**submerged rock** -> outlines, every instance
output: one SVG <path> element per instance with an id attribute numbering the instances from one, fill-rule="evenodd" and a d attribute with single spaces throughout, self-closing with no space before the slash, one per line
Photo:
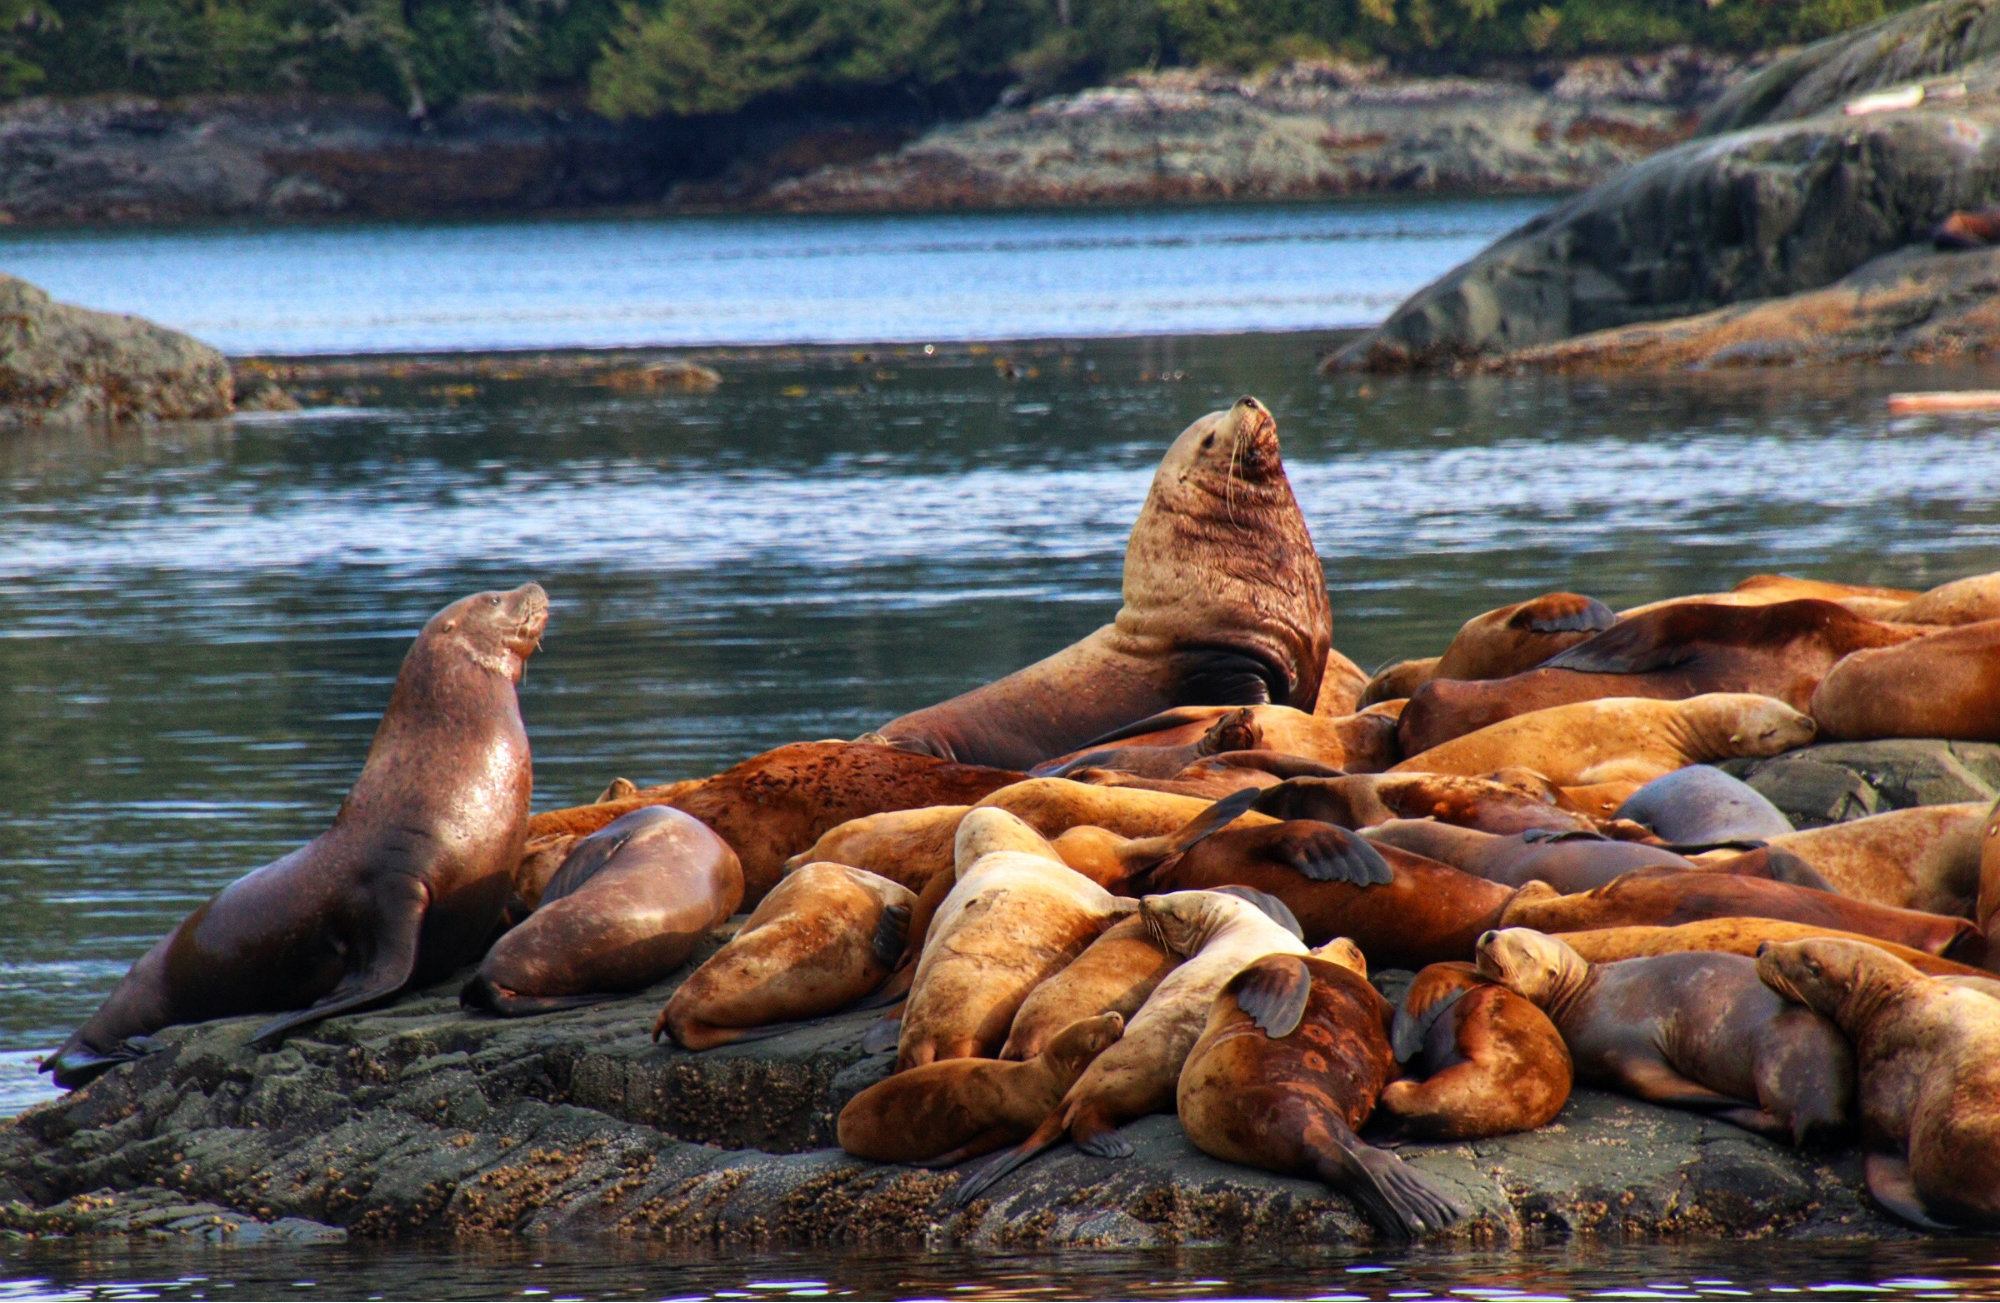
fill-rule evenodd
<path id="1" fill-rule="evenodd" d="M 135 421 L 207 418 L 227 415 L 233 407 L 233 385 L 229 364 L 218 351 L 186 335 L 133 316 L 97 312 L 53 301 L 45 291 L 14 277 L 0 275 L 0 426 L 75 421 Z"/>

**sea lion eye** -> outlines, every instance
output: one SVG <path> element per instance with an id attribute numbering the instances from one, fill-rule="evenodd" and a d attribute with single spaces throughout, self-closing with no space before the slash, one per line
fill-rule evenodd
<path id="1" fill-rule="evenodd" d="M 497 607 L 501 605 L 502 601 L 501 596 L 494 595 L 489 598 L 490 605 Z"/>
<path id="2" fill-rule="evenodd" d="M 1202 440 L 1201 447 L 1205 450 L 1213 447 L 1215 439 L 1214 433 L 1210 433 Z"/>

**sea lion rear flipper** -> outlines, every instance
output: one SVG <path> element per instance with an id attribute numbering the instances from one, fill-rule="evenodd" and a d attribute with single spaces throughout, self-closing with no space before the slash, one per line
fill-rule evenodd
<path id="1" fill-rule="evenodd" d="M 1131 852 L 1143 866 L 1133 871 L 1130 879 L 1133 884 L 1142 884 L 1150 877 L 1163 872 L 1191 848 L 1226 828 L 1251 808 L 1260 789 L 1245 788 L 1219 800 L 1171 834 L 1136 844 Z M 1147 855 L 1156 856 L 1149 864 L 1144 861 Z"/>
<path id="2" fill-rule="evenodd" d="M 900 1010 L 873 1022 L 862 1036 L 861 1047 L 868 1055 L 895 1051 L 898 1047 L 901 1032 L 900 1021 Z"/>
<path id="3" fill-rule="evenodd" d="M 1208 763 L 1268 773 L 1281 780 L 1301 777 L 1336 778 L 1349 776 L 1346 770 L 1305 757 L 1280 752 L 1257 750 L 1238 750 L 1217 753 L 1207 758 Z"/>
<path id="4" fill-rule="evenodd" d="M 1870 1194 L 1880 1206 L 1893 1215 L 1921 1228 L 1933 1231 L 1950 1231 L 1957 1228 L 1937 1220 L 1929 1213 L 1916 1189 L 1907 1160 L 1903 1156 L 1882 1152 L 1870 1152 L 1865 1159 L 1865 1181 Z"/>
<path id="5" fill-rule="evenodd" d="M 1364 837 L 1334 824 L 1321 823 L 1308 834 L 1287 837 L 1271 848 L 1274 859 L 1311 881 L 1344 883 L 1363 886 L 1384 885 L 1394 882 L 1394 873 L 1381 851 Z"/>
<path id="6" fill-rule="evenodd" d="M 1230 884 L 1210 889 L 1216 892 L 1246 900 L 1275 922 L 1301 940 L 1304 936 L 1303 928 L 1293 911 L 1279 898 L 1262 890 L 1239 884 Z"/>
<path id="7" fill-rule="evenodd" d="M 1412 1015 L 1408 1009 L 1406 992 L 1405 1001 L 1396 1007 L 1391 1032 L 1391 1045 L 1398 1063 L 1407 1064 L 1415 1060 L 1422 1050 L 1424 1042 L 1441 1016 L 1467 994 L 1471 988 L 1461 987 L 1434 1002 L 1420 1014 Z"/>
<path id="8" fill-rule="evenodd" d="M 1434 1188 L 1396 1155 L 1363 1143 L 1338 1119 L 1329 1119 L 1326 1135 L 1314 1138 L 1313 1156 L 1320 1179 L 1356 1199 L 1369 1219 L 1383 1232 L 1411 1239 L 1446 1228 L 1466 1216 L 1464 1208 Z"/>
<path id="9" fill-rule="evenodd" d="M 1795 1143 L 1791 1127 L 1769 1111 L 1759 1108 L 1741 1107 L 1732 1109 L 1719 1110 L 1714 1116 L 1781 1144 Z"/>
<path id="10" fill-rule="evenodd" d="M 1117 1128 L 1107 1127 L 1101 1129 L 1092 1129 L 1080 1136 L 1072 1136 L 1073 1142 L 1080 1151 L 1095 1157 L 1114 1160 L 1129 1158 L 1134 1154 L 1135 1148 L 1131 1141 L 1123 1136 Z"/>
<path id="11" fill-rule="evenodd" d="M 1604 834 L 1593 830 L 1575 829 L 1533 828 L 1524 831 L 1519 835 L 1524 843 L 1537 845 L 1576 841 L 1610 841 Z"/>
<path id="12" fill-rule="evenodd" d="M 1223 992 L 1269 1037 L 1276 1039 L 1287 1036 L 1297 1029 L 1307 1005 L 1311 989 L 1311 974 L 1302 957 L 1296 955 L 1272 954 L 1253 962 L 1231 979 Z"/>
<path id="13" fill-rule="evenodd" d="M 1313 777 L 1303 777 L 1286 780 L 1255 792 L 1251 809 L 1282 821 L 1310 820 L 1348 827 L 1342 820 L 1349 817 L 1347 803 L 1332 785 L 1336 780 Z"/>
<path id="14" fill-rule="evenodd" d="M 1005 1176 L 1027 1163 L 1044 1150 L 1060 1142 L 1066 1134 L 1062 1108 L 1058 1108 L 1029 1137 L 1013 1148 L 1005 1151 L 970 1174 L 953 1193 L 951 1200 L 956 1207 L 965 1207 Z"/>
<path id="15" fill-rule="evenodd" d="M 248 1044 L 255 1049 L 268 1049 L 293 1029 L 392 998 L 408 983 L 415 969 L 419 936 L 428 901 L 428 891 L 415 876 L 398 876 L 391 880 L 404 888 L 401 899 L 386 898 L 375 901 L 376 923 L 388 935 L 375 937 L 376 948 L 366 967 L 351 971 L 322 999 L 307 1008 L 282 1015 L 255 1031 Z"/>
<path id="16" fill-rule="evenodd" d="M 1007 1143 L 1010 1134 L 1004 1129 L 997 1126 L 986 1128 L 964 1143 L 940 1155 L 912 1162 L 908 1166 L 926 1169 L 945 1169 L 959 1166 L 990 1153 Z"/>

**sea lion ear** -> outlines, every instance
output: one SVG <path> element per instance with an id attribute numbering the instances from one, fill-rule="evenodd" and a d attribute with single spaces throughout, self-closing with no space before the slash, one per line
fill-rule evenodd
<path id="1" fill-rule="evenodd" d="M 1245 1014 L 1270 1038 L 1277 1039 L 1290 1035 L 1300 1025 L 1312 987 L 1310 972 L 1302 957 L 1294 955 L 1268 955 L 1251 964 L 1231 980 L 1226 990 Z"/>
<path id="2" fill-rule="evenodd" d="M 1519 903 L 1523 901 L 1553 899 L 1563 895 L 1555 887 L 1548 883 L 1537 879 L 1528 881 L 1516 889 L 1513 897 L 1509 904 Z"/>
<path id="3" fill-rule="evenodd" d="M 598 804 L 631 798 L 637 794 L 638 788 L 630 779 L 616 776 L 592 804 Z"/>

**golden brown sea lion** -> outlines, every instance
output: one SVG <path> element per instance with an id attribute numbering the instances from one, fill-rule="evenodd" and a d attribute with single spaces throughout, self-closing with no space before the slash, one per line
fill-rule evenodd
<path id="1" fill-rule="evenodd" d="M 1763 878 L 1671 870 L 1635 870 L 1594 891 L 1565 895 L 1523 887 L 1505 909 L 1503 926 L 1523 926 L 1550 933 L 1639 925 L 1672 925 L 1726 917 L 1765 917 L 1782 919 L 1880 938 L 1966 962 L 1979 961 L 1984 951 L 1983 939 L 1967 920 L 1872 904 L 1809 888 Z"/>
<path id="2" fill-rule="evenodd" d="M 1115 1133 L 1122 1124 L 1148 1114 L 1173 1110 L 1175 1088 L 1183 1063 L 1200 1034 L 1216 992 L 1243 966 L 1268 953 L 1306 954 L 1302 941 L 1254 904 L 1238 896 L 1201 891 L 1145 897 L 1139 914 L 1162 947 L 1185 960 L 1163 979 L 1127 1027 L 1125 1036 L 1090 1065 L 1057 1107 L 1026 1139 L 977 1171 L 953 1196 L 963 1205 L 1066 1134 L 1084 1152 L 1103 1157 L 1129 1156 L 1131 1144 Z"/>
<path id="3" fill-rule="evenodd" d="M 1599 963 L 1664 954 L 1703 951 L 1753 956 L 1766 941 L 1788 941 L 1817 936 L 1859 941 L 1879 947 L 1927 973 L 1938 976 L 1991 977 L 1982 970 L 1883 939 L 1788 920 L 1738 916 L 1714 918 L 1671 926 L 1639 925 L 1562 932 L 1560 938 L 1590 962 Z"/>
<path id="4" fill-rule="evenodd" d="M 1649 1102 L 1703 1110 L 1763 1135 L 1801 1145 L 1838 1138 L 1854 1122 L 1854 1059 L 1840 1030 L 1822 1016 L 1779 999 L 1759 978 L 1756 960 L 1734 955 L 1695 951 L 1593 965 L 1559 939 L 1521 927 L 1483 935 L 1477 950 L 1477 972 L 1531 1001 L 1549 1015 L 1570 1051 L 1577 1080 L 1622 1091 Z"/>
<path id="5" fill-rule="evenodd" d="M 1364 711 L 1377 706 L 1408 698 L 1434 677 L 1440 657 L 1398 660 L 1381 667 L 1369 680 L 1357 700 L 1357 706 Z"/>
<path id="6" fill-rule="evenodd" d="M 1216 1158 L 1290 1175 L 1313 1176 L 1355 1198 L 1378 1230 L 1407 1238 L 1442 1229 L 1463 1217 L 1463 1210 L 1394 1155 L 1367 1145 L 1356 1136 L 1396 1069 L 1387 1034 L 1389 1007 L 1363 975 L 1342 964 L 1307 955 L 1272 954 L 1243 967 L 1218 994 L 1177 1082 L 1176 1107 L 1184 1129 L 1194 1145 Z"/>
<path id="7" fill-rule="evenodd" d="M 787 875 L 759 904 L 733 938 L 694 971 L 665 1003 L 652 1030 L 655 1041 L 666 1033 L 686 1049 L 699 1050 L 774 1033 L 785 1024 L 820 1017 L 854 1005 L 879 988 L 902 953 L 915 896 L 900 885 L 864 870 L 831 863 L 808 864 Z"/>
<path id="8" fill-rule="evenodd" d="M 1984 803 L 1963 803 L 1898 810 L 1771 838 L 1770 845 L 1805 859 L 1839 894 L 1879 904 L 1949 915 L 1970 915 L 1978 889 L 1982 826 L 1987 808 Z"/>
<path id="9" fill-rule="evenodd" d="M 740 863 L 729 846 L 692 816 L 668 807 L 647 807 L 629 813 L 577 843 L 548 884 L 534 913 L 496 941 L 461 994 L 461 1004 L 508 1016 L 530 1015 L 593 1003 L 659 981 L 679 968 L 711 929 L 733 915 L 744 893 Z"/>
<path id="10" fill-rule="evenodd" d="M 1558 653 L 1612 627 L 1618 618 L 1607 605 L 1593 598 L 1574 593 L 1558 592 L 1488 611 L 1466 622 L 1440 657 L 1430 676 L 1436 679 L 1499 679 L 1531 669 Z"/>
<path id="11" fill-rule="evenodd" d="M 1049 855 L 1023 850 L 975 851 L 991 830 L 1035 835 L 1015 817 L 995 808 L 970 811 L 961 822 L 957 840 L 976 854 L 967 855 L 956 870 L 956 880 L 930 926 L 902 1019 L 897 1061 L 899 1070 L 941 1059 L 993 1056 L 1002 1046 L 1019 1007 L 1036 986 L 1068 964 L 1117 917 L 1134 908 Z"/>
<path id="12" fill-rule="evenodd" d="M 1093 741 L 1089 746 L 1036 767 L 1033 774 L 1064 776 L 1089 767 L 1117 769 L 1147 777 L 1170 777 L 1201 760 L 1232 752 L 1263 751 L 1312 760 L 1344 770 L 1373 773 L 1396 761 L 1395 721 L 1378 714 L 1314 715 L 1284 706 L 1186 707 L 1148 717 Z"/>
<path id="13" fill-rule="evenodd" d="M 1505 678 L 1481 681 L 1435 680 L 1416 692 L 1399 720 L 1399 741 L 1406 758 L 1503 719 L 1554 706 L 1611 697 L 1678 699 L 1719 692 L 1767 694 L 1803 712 L 1821 678 L 1843 657 L 1859 649 L 1887 646 L 1921 635 L 1923 629 L 1862 617 L 1833 602 L 1801 600 L 1754 606 L 1715 604 L 1676 605 L 1626 617 L 1612 628 L 1551 658 L 1539 667 Z"/>
<path id="14" fill-rule="evenodd" d="M 861 1091 L 844 1106 L 837 1120 L 837 1141 L 845 1152 L 873 1161 L 942 1167 L 954 1165 L 1020 1140 L 1045 1119 L 1088 1065 L 1123 1033 L 1123 1017 L 1114 1011 L 1072 1022 L 1050 1038 L 1041 1052 L 1020 1062 L 965 1058 L 933 1062 L 898 1073 Z"/>
<path id="15" fill-rule="evenodd" d="M 1080 1019 L 1108 1011 L 1128 1019 L 1134 1016 L 1163 978 L 1180 964 L 1182 958 L 1157 942 L 1142 919 L 1132 916 L 1118 921 L 1093 941 L 1071 964 L 1036 987 L 1019 1008 L 999 1057 L 1006 1060 L 1026 1060 L 1038 1055 L 1062 1030 Z M 1054 1105 L 1054 1100 L 1020 1133 L 1024 1136 Z"/>
<path id="16" fill-rule="evenodd" d="M 642 789 L 634 797 L 543 813 L 531 820 L 531 836 L 562 832 L 587 834 L 634 808 L 665 804 L 696 816 L 731 845 L 744 866 L 746 905 L 754 906 L 777 881 L 787 860 L 810 848 L 828 831 L 849 820 L 883 812 L 972 802 L 1022 779 L 1019 773 L 948 762 L 875 743 L 807 742 L 778 747 L 710 777 Z M 816 854 L 800 863 L 839 857 Z"/>
<path id="17" fill-rule="evenodd" d="M 405 658 L 362 770 L 328 830 L 298 850 L 235 881 L 200 906 L 134 965 L 97 1010 L 42 1067 L 68 1088 L 147 1051 L 146 1036 L 166 1026 L 245 1014 L 286 1012 L 257 1030 L 252 1044 L 266 1047 L 295 1028 L 388 999 L 411 984 L 434 980 L 479 958 L 500 920 L 526 840 L 532 762 L 515 692 L 529 656 L 537 649 L 548 618 L 548 596 L 532 582 L 509 592 L 478 593 L 447 606 L 426 624 Z"/>
<path id="18" fill-rule="evenodd" d="M 1884 614 L 1921 595 L 1915 590 L 1887 587 L 1858 585 L 1775 574 L 1757 574 L 1744 579 L 1727 592 L 1684 595 L 1662 599 L 1627 609 L 1620 613 L 1621 618 L 1630 618 L 1673 606 L 1698 605 L 1723 605 L 1754 606 L 1801 600 L 1821 600 L 1839 604 L 1871 618 L 1887 618 Z"/>
<path id="19" fill-rule="evenodd" d="M 1888 618 L 1901 623 L 1937 626 L 1954 626 L 2000 619 L 2000 572 L 1991 572 L 1966 577 L 1939 585 L 1911 599 L 1897 608 Z"/>
<path id="20" fill-rule="evenodd" d="M 1869 1191 L 1884 1208 L 1918 1225 L 1941 1229 L 1940 1223 L 2000 1228 L 2000 1001 L 1980 992 L 1932 979 L 1873 947 L 1827 938 L 1768 945 L 1755 962 L 1758 974 L 1771 990 L 1831 1020 L 1853 1043 L 1859 1078 L 1859 1109 Z"/>
<path id="21" fill-rule="evenodd" d="M 1530 767 L 1563 787 L 1626 779 L 1645 782 L 1687 765 L 1726 758 L 1771 756 L 1812 742 L 1814 721 L 1777 699 L 1747 693 L 1711 693 L 1679 700 L 1614 697 L 1559 706 L 1515 716 L 1411 756 L 1388 771 L 1475 775 L 1510 766 Z"/>
<path id="22" fill-rule="evenodd" d="M 1313 708 L 1314 714 L 1330 718 L 1341 717 L 1355 713 L 1360 707 L 1360 697 L 1370 677 L 1358 664 L 1337 649 L 1330 647 L 1324 664 L 1318 698 Z"/>
<path id="23" fill-rule="evenodd" d="M 1322 567 L 1282 466 L 1275 420 L 1262 404 L 1247 395 L 1227 411 L 1203 416 L 1178 437 L 1165 455 L 1128 542 L 1123 575 L 1123 604 L 1113 622 L 1059 653 L 985 686 L 889 722 L 879 732 L 897 745 L 961 761 L 1023 769 L 1072 750 L 1132 720 L 1180 705 L 1282 704 L 1313 710 L 1331 645 L 1331 619 Z"/>
<path id="24" fill-rule="evenodd" d="M 1895 646 L 1854 652 L 1828 671 L 1811 697 L 1810 712 L 1829 738 L 1858 739 L 1901 737 L 2000 742 L 2000 619 L 1941 629 Z"/>
<path id="25" fill-rule="evenodd" d="M 1392 1048 L 1408 1076 L 1383 1088 L 1378 1106 L 1395 1119 L 1400 1132 L 1423 1139 L 1475 1139 L 1532 1130 L 1553 1120 L 1569 1098 L 1573 1076 L 1570 1056 L 1560 1034 L 1540 1008 L 1506 988 L 1480 977 L 1473 963 L 1455 961 L 1430 965 L 1417 974 L 1397 1009 L 1391 1031 Z"/>

